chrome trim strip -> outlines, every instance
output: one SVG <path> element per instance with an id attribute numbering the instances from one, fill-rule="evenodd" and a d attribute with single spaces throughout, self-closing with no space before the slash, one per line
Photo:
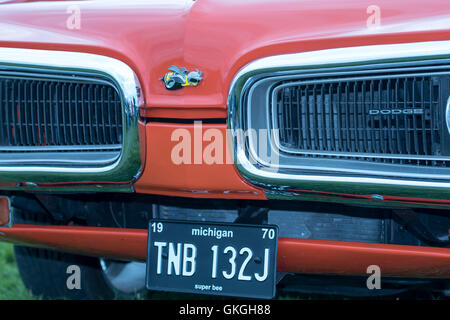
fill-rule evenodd
<path id="1" fill-rule="evenodd" d="M 445 111 L 446 123 L 449 134 L 450 134 L 450 97 L 449 95 L 447 102 Z"/>
<path id="2" fill-rule="evenodd" d="M 0 184 L 7 182 L 18 182 L 27 181 L 31 185 L 37 185 L 32 190 L 46 190 L 52 188 L 52 190 L 77 191 L 91 190 L 100 191 L 132 191 L 131 183 L 141 170 L 138 128 L 138 109 L 143 103 L 142 93 L 138 78 L 132 69 L 122 61 L 109 57 L 89 53 L 13 48 L 0 48 L 0 72 L 16 72 L 38 74 L 54 74 L 56 78 L 61 76 L 67 79 L 73 75 L 94 79 L 106 79 L 117 91 L 120 95 L 122 102 L 123 143 L 120 155 L 116 161 L 98 167 L 42 166 L 38 165 L 0 166 Z M 67 187 L 48 187 L 41 184 L 53 184 L 62 185 L 67 184 Z M 2 187 L 2 189 L 26 189 L 29 187 Z"/>
<path id="3" fill-rule="evenodd" d="M 238 130 L 245 129 L 245 109 L 249 92 L 256 82 L 271 77 L 321 72 L 326 73 L 337 68 L 360 68 L 369 67 L 378 68 L 387 64 L 399 63 L 413 65 L 419 62 L 426 64 L 430 61 L 450 59 L 450 41 L 432 41 L 403 44 L 375 45 L 368 46 L 331 49 L 266 57 L 250 63 L 242 68 L 236 75 L 231 83 L 228 102 L 228 124 L 231 131 L 230 140 L 235 163 L 240 173 L 252 183 L 266 189 L 268 198 L 278 198 L 293 197 L 307 199 L 298 192 L 292 189 L 353 194 L 379 194 L 412 198 L 442 199 L 446 200 L 450 199 L 450 182 L 446 179 L 439 180 L 440 176 L 435 176 L 433 180 L 419 179 L 407 177 L 371 177 L 367 173 L 360 176 L 344 176 L 331 172 L 320 174 L 305 169 L 298 173 L 287 171 L 282 172 L 275 168 L 268 167 L 267 163 L 249 157 L 248 144 L 243 136 L 236 134 Z"/>
<path id="4" fill-rule="evenodd" d="M 79 152 L 69 152 L 47 153 L 33 153 L 33 157 L 29 157 L 29 153 L 7 153 L 2 157 L 0 157 L 0 165 L 7 166 L 14 162 L 15 166 L 31 166 L 42 167 L 44 162 L 46 166 L 59 166 L 69 167 L 74 164 L 74 159 L 77 159 L 77 168 L 80 166 L 85 166 L 96 167 L 108 165 L 118 160 L 120 156 L 120 152 L 116 151 L 117 152 L 84 152 L 82 158 Z"/>
<path id="5" fill-rule="evenodd" d="M 47 146 L 31 147 L 27 146 L 7 147 L 0 147 L 0 158 L 2 152 L 32 152 L 55 151 L 120 151 L 122 147 L 119 143 L 114 145 L 74 145 L 52 146 Z"/>
<path id="6" fill-rule="evenodd" d="M 267 57 L 256 60 L 250 63 L 240 70 L 234 78 L 233 83 L 244 76 L 256 72 L 265 71 L 276 72 L 286 70 L 310 68 L 327 68 L 339 65 L 363 65 L 369 63 L 373 64 L 387 62 L 402 61 L 406 58 L 415 60 L 432 59 L 436 59 L 448 57 L 450 46 L 450 41 L 432 41 L 428 42 L 421 42 L 402 44 L 374 45 L 331 49 L 280 55 Z"/>

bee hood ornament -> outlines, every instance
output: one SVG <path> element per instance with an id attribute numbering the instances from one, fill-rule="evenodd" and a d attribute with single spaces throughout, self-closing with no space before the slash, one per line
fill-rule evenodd
<path id="1" fill-rule="evenodd" d="M 164 82 L 166 89 L 171 90 L 175 90 L 180 89 L 187 86 L 197 86 L 202 79 L 202 75 L 203 73 L 199 70 L 189 72 L 186 68 L 182 67 L 172 66 L 167 69 L 170 71 L 166 73 L 163 78 L 159 79 Z"/>

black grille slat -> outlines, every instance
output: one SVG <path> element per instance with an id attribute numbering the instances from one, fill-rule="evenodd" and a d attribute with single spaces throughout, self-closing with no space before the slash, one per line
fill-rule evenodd
<path id="1" fill-rule="evenodd" d="M 56 133 L 55 135 L 54 124 L 55 111 L 54 107 L 53 94 L 55 92 L 54 87 L 54 83 L 50 83 L 48 87 L 48 100 L 49 98 L 48 104 L 49 104 L 48 108 L 49 112 L 48 116 L 49 120 L 50 136 L 46 138 L 50 141 L 47 143 L 51 145 L 55 145 L 58 143 L 55 139 Z"/>
<path id="2" fill-rule="evenodd" d="M 24 140 L 23 142 L 24 137 L 23 130 L 23 124 L 21 120 L 22 116 L 22 112 L 21 107 L 23 104 L 23 94 L 20 81 L 19 83 L 18 81 L 16 91 L 17 89 L 16 102 L 15 100 L 16 115 L 17 121 L 16 126 L 17 134 L 19 142 L 20 145 L 24 145 Z"/>
<path id="3" fill-rule="evenodd" d="M 411 138 L 408 131 L 409 127 L 409 117 L 405 114 L 403 115 L 404 123 L 407 124 L 403 126 L 404 134 L 404 135 L 406 138 L 406 144 L 407 154 L 409 155 L 412 153 L 411 148 Z M 407 94 L 406 79 L 403 79 L 403 105 L 406 110 L 407 107 Z"/>
<path id="4" fill-rule="evenodd" d="M 386 77 L 360 78 L 339 80 L 326 79 L 322 82 L 315 79 L 302 82 L 282 82 L 280 87 L 276 88 L 275 103 L 277 109 L 275 126 L 279 131 L 280 144 L 284 153 L 298 153 L 305 157 L 327 157 L 399 164 L 447 166 L 446 160 L 432 161 L 433 157 L 442 157 L 440 149 L 441 133 L 439 116 L 443 111 L 440 94 L 441 82 L 430 76 L 403 75 Z"/>
<path id="5" fill-rule="evenodd" d="M 122 144 L 122 103 L 118 93 L 110 84 L 97 82 L 86 82 L 56 79 L 55 80 L 6 76 L 0 75 L 0 152 L 20 152 L 24 147 L 26 150 L 47 151 L 51 149 L 46 147 L 56 147 L 52 150 L 59 151 L 57 147 L 68 147 L 72 150 L 93 150 L 98 151 L 110 146 L 114 148 Z"/>
<path id="6" fill-rule="evenodd" d="M 99 116 L 97 112 L 98 108 L 96 106 L 95 110 L 96 110 L 95 114 L 95 118 L 97 123 L 97 137 L 100 136 L 101 136 L 101 140 L 103 143 L 107 143 L 105 125 L 105 115 L 106 114 L 102 113 L 101 118 L 101 130 L 100 127 L 99 123 L 100 121 Z M 100 104 L 104 104 L 105 102 L 104 88 L 101 88 L 100 91 Z"/>
<path id="7" fill-rule="evenodd" d="M 90 114 L 88 111 L 88 106 L 86 102 L 88 98 L 87 95 L 86 85 L 82 84 L 81 87 L 81 100 L 82 120 L 81 125 L 83 129 L 82 131 L 83 133 L 83 144 L 88 145 L 90 144 L 89 129 L 90 131 L 91 127 L 92 126 L 88 125 L 90 122 Z"/>
<path id="8" fill-rule="evenodd" d="M 82 120 L 82 115 L 83 111 L 82 106 L 82 102 L 80 102 L 80 106 L 78 106 L 77 105 L 77 101 L 80 101 L 79 94 L 80 88 L 80 84 L 76 84 L 75 86 L 74 93 L 74 98 L 75 98 L 72 102 L 71 111 L 75 116 L 75 124 L 74 122 L 75 130 L 76 140 L 75 144 L 80 145 L 82 144 L 81 138 L 80 121 L 80 117 Z M 77 107 L 79 107 L 79 112 L 75 111 Z"/>
<path id="9" fill-rule="evenodd" d="M 426 132 L 425 117 L 422 117 L 422 136 L 424 152 L 426 154 L 428 154 L 429 151 L 428 148 L 426 136 Z M 421 86 L 421 95 L 422 99 L 421 102 L 423 106 L 425 103 L 425 94 L 424 96 L 425 88 L 424 89 L 425 84 L 424 81 L 422 81 Z"/>
<path id="10" fill-rule="evenodd" d="M 43 136 L 41 142 L 41 144 L 46 145 L 48 145 L 49 142 L 48 137 L 49 137 L 48 132 L 48 95 L 47 97 L 48 89 L 48 84 L 46 81 L 41 88 L 42 90 L 43 101 L 40 104 L 40 110 L 42 110 L 43 128 L 42 133 L 43 131 Z"/>
<path id="11" fill-rule="evenodd" d="M 41 103 L 39 103 L 40 99 L 40 88 L 42 85 L 41 81 L 36 84 L 36 99 L 35 103 L 36 113 L 37 123 L 36 123 L 37 139 L 36 145 L 40 146 L 41 144 Z M 9 131 L 8 126 L 6 126 L 6 130 Z M 5 109 L 8 110 L 8 108 Z"/>
<path id="12" fill-rule="evenodd" d="M 294 128 L 293 126 L 289 126 L 288 134 L 288 139 L 290 144 L 293 144 L 293 138 L 294 134 L 293 132 Z M 293 108 L 288 108 L 288 121 L 291 122 L 292 120 L 292 112 Z M 289 105 L 292 103 L 291 100 L 291 95 L 287 95 L 288 100 L 289 99 L 288 103 Z"/>
<path id="13" fill-rule="evenodd" d="M 29 92 L 29 86 L 25 85 L 23 85 L 24 92 L 23 95 L 23 108 L 25 124 L 24 123 L 25 137 L 25 143 L 26 145 L 30 145 L 31 141 L 31 132 L 29 127 L 30 123 L 29 118 L 29 108 L 30 104 L 29 97 L 30 97 Z"/>
<path id="14" fill-rule="evenodd" d="M 366 82 L 363 82 L 362 87 L 362 91 L 363 93 L 361 97 L 362 101 L 361 100 L 362 112 L 362 122 L 365 123 L 366 123 L 366 114 L 367 110 L 366 99 Z M 367 132 L 365 129 L 363 133 L 362 133 L 364 141 L 364 152 L 368 152 L 369 150 L 368 141 Z M 331 93 L 331 88 L 330 91 Z"/>
<path id="15" fill-rule="evenodd" d="M 302 130 L 301 131 L 302 125 L 302 116 L 301 112 L 297 112 L 296 117 L 297 115 L 297 122 L 299 126 L 298 129 L 298 138 L 299 142 L 304 139 L 304 134 Z M 300 93 L 297 93 L 295 98 L 295 102 L 297 110 L 301 110 L 301 102 L 300 97 L 301 97 Z"/>
<path id="16" fill-rule="evenodd" d="M 327 118 L 329 126 L 331 127 L 330 134 L 330 143 L 334 148 L 335 146 L 335 141 L 336 143 L 335 134 L 335 128 L 334 123 L 335 125 L 334 118 L 334 112 L 332 94 L 331 87 L 329 87 L 329 90 L 328 95 L 329 99 L 328 103 L 329 107 L 328 118 Z"/>
<path id="17" fill-rule="evenodd" d="M 354 82 L 352 86 L 350 100 L 351 101 L 350 106 L 352 110 L 351 111 L 353 117 L 351 119 L 353 124 L 351 126 L 352 143 L 351 144 L 352 146 L 352 150 L 355 150 L 359 147 L 355 144 L 359 144 L 358 135 L 358 123 L 357 118 L 358 114 L 357 105 L 357 98 L 358 94 L 357 89 L 357 82 Z"/>
<path id="18" fill-rule="evenodd" d="M 94 138 L 94 131 L 99 128 L 94 128 L 98 126 L 98 124 L 96 120 L 94 124 L 93 118 L 93 112 L 89 111 L 92 107 L 93 106 L 88 103 L 86 103 L 86 112 L 88 116 L 89 141 L 88 144 L 93 144 Z M 96 110 L 96 102 L 94 97 L 93 99 L 92 90 L 92 85 L 88 88 L 85 87 L 87 95 L 87 101 L 90 101 L 94 106 L 93 105 L 94 113 Z"/>
<path id="19" fill-rule="evenodd" d="M 17 110 L 15 101 L 16 97 L 16 82 L 12 82 L 12 89 L 10 97 L 11 113 L 10 111 L 11 116 L 12 126 L 12 132 L 13 142 L 18 145 L 17 136 Z"/>
<path id="20" fill-rule="evenodd" d="M 112 98 L 112 102 L 114 106 L 113 108 L 115 112 L 114 113 L 114 118 L 116 124 L 120 123 L 121 119 L 119 116 L 120 112 L 120 104 L 119 104 L 113 99 Z M 121 134 L 121 130 L 117 124 L 115 127 L 114 125 L 115 131 L 115 137 L 117 140 L 121 140 L 122 139 Z M 111 96 L 114 94 L 112 89 L 109 89 L 109 92 Z"/>
<path id="21" fill-rule="evenodd" d="M 66 118 L 67 112 L 67 103 L 65 93 L 66 95 L 65 84 L 61 84 L 60 87 L 61 93 L 60 97 L 61 101 L 60 100 L 61 106 L 61 117 L 62 129 L 61 127 L 62 143 L 66 145 L 68 144 L 67 122 L 66 124 L 67 116 Z"/>
<path id="22" fill-rule="evenodd" d="M 343 141 L 342 136 L 343 138 L 342 127 L 342 119 L 341 115 L 338 110 L 341 102 L 341 83 L 339 83 L 337 89 L 337 95 L 336 93 L 337 101 L 337 105 L 336 109 L 337 117 L 338 131 L 339 149 L 334 149 L 338 151 L 339 151 L 343 150 L 343 146 L 342 141 Z"/>
<path id="23" fill-rule="evenodd" d="M 319 109 L 318 111 L 320 114 L 319 120 L 321 121 L 320 127 L 322 128 L 321 132 L 322 138 L 322 142 L 320 147 L 321 150 L 325 150 L 327 148 L 328 144 L 328 138 L 327 133 L 325 129 L 326 125 L 325 118 L 325 108 L 324 93 L 324 89 L 325 88 L 321 87 L 320 92 L 320 98 Z"/>
<path id="24" fill-rule="evenodd" d="M 0 124 L 5 124 L 0 126 L 0 142 L 3 143 L 5 142 L 6 138 L 5 126 L 6 122 L 5 112 L 4 108 L 0 108 Z M 6 87 L 5 80 L 1 79 L 0 80 L 0 102 L 2 105 L 6 105 Z"/>
<path id="25" fill-rule="evenodd" d="M 304 99 L 302 95 L 302 102 L 301 106 L 303 108 L 301 109 L 303 121 L 305 124 L 306 147 L 309 148 L 311 147 L 311 138 L 309 124 L 309 110 L 307 101 L 308 99 L 308 94 L 307 87 L 303 90 L 305 90 L 305 94 Z"/>
<path id="26" fill-rule="evenodd" d="M 386 99 L 385 106 L 386 109 L 390 109 L 392 105 L 391 106 L 391 101 L 390 97 L 391 93 L 391 79 L 388 79 L 387 84 L 386 91 Z M 389 141 L 393 141 L 393 136 L 392 117 L 387 117 L 387 125 L 388 129 L 387 130 L 388 132 L 387 137 Z M 397 153 L 396 148 L 397 148 L 397 144 L 390 143 L 389 146 L 389 151 L 392 155 Z"/>
<path id="27" fill-rule="evenodd" d="M 110 143 L 113 138 L 113 127 L 111 126 L 112 120 L 111 113 L 106 114 L 104 119 L 105 135 L 105 139 L 106 143 Z M 108 104 L 108 108 L 111 108 L 111 100 L 109 95 L 109 91 L 106 89 L 105 89 L 103 101 Z"/>
<path id="28" fill-rule="evenodd" d="M 430 78 L 429 83 L 429 104 L 432 105 L 433 103 L 433 92 L 432 81 Z M 430 115 L 431 126 L 436 125 L 437 125 L 437 121 L 433 121 L 435 120 L 435 113 L 431 112 Z M 431 135 L 431 143 L 432 149 L 434 145 L 435 146 L 436 141 L 436 137 L 433 135 Z"/>
<path id="29" fill-rule="evenodd" d="M 56 85 L 54 96 L 55 100 L 54 101 L 54 121 L 55 121 L 54 125 L 56 137 L 55 136 L 56 142 L 56 144 L 60 145 L 63 144 L 60 132 L 61 132 L 61 128 L 64 127 L 64 123 L 65 122 L 61 121 L 60 114 L 61 113 L 64 106 L 61 102 L 59 90 L 60 85 L 58 82 Z"/>
<path id="30" fill-rule="evenodd" d="M 345 125 L 345 134 L 346 138 L 344 141 L 344 148 L 347 150 L 351 148 L 349 146 L 351 138 L 349 130 L 350 126 L 350 120 L 349 122 L 350 112 L 349 105 L 348 100 L 349 102 L 348 95 L 348 83 L 345 83 L 344 105 L 345 107 L 344 121 Z"/>
<path id="31" fill-rule="evenodd" d="M 12 140 L 11 139 L 11 135 L 12 135 L 10 128 L 12 128 L 9 114 L 11 109 L 10 100 L 10 96 L 11 96 L 10 92 L 11 86 L 10 88 L 10 83 L 11 82 L 7 81 L 5 87 L 5 93 L 6 97 L 5 102 L 6 107 L 5 110 L 5 123 L 8 141 Z"/>

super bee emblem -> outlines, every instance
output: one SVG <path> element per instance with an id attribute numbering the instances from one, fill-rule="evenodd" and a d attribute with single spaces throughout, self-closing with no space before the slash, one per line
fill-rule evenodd
<path id="1" fill-rule="evenodd" d="M 190 86 L 197 86 L 202 79 L 202 72 L 197 69 L 195 71 L 189 72 L 186 68 L 182 67 L 180 68 L 176 66 L 172 66 L 167 69 L 171 72 L 166 73 L 163 78 L 159 79 L 164 82 L 166 89 L 170 90 L 174 90 L 179 89 L 183 87 Z"/>

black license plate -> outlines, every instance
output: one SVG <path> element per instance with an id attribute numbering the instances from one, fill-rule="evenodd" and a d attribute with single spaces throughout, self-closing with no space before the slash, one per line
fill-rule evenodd
<path id="1" fill-rule="evenodd" d="M 278 227 L 273 225 L 252 225 L 190 222 L 182 221 L 152 220 L 149 224 L 146 286 L 150 290 L 218 295 L 255 298 L 273 298 L 275 294 L 276 266 L 278 235 Z"/>

